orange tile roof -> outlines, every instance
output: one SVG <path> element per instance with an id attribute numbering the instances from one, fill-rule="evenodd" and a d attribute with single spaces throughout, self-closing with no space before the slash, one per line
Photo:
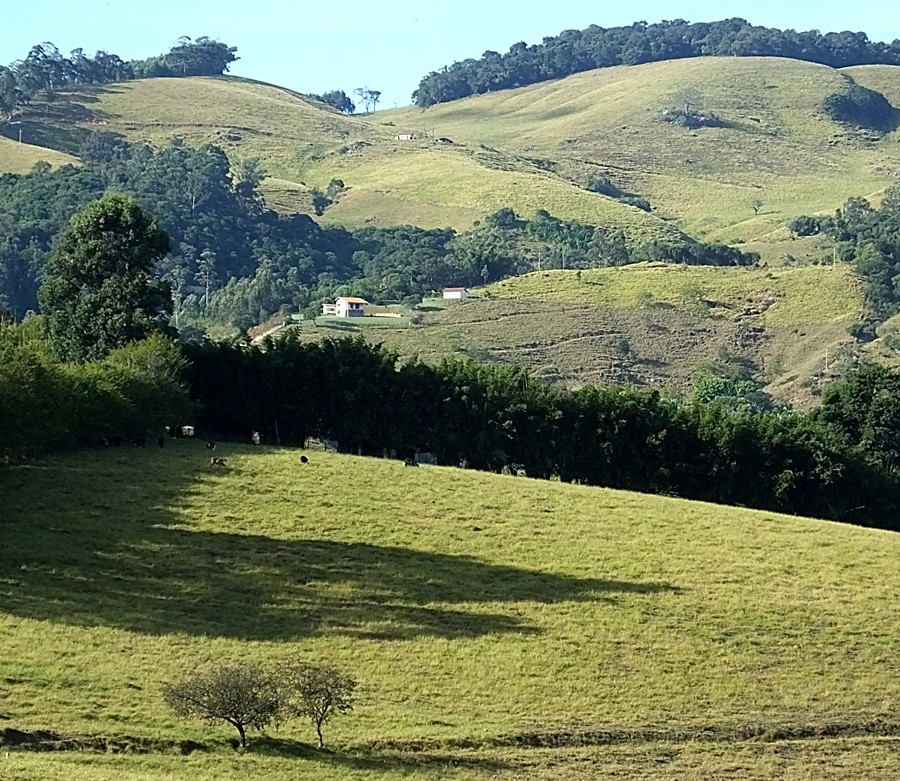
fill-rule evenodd
<path id="1" fill-rule="evenodd" d="M 369 304 L 369 302 L 364 299 L 355 297 L 338 297 L 337 302 L 342 300 L 349 303 L 354 303 Z"/>

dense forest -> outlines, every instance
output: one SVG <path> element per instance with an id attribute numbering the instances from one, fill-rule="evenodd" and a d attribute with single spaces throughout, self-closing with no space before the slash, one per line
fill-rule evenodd
<path id="1" fill-rule="evenodd" d="M 758 257 L 723 245 L 699 243 L 685 236 L 670 244 L 633 244 L 618 230 L 561 220 L 544 211 L 524 220 L 507 208 L 490 217 L 475 230 L 460 235 L 449 229 L 426 230 L 413 227 L 369 228 L 353 232 L 340 228 L 324 228 L 304 214 L 280 215 L 266 207 L 257 189 L 265 173 L 255 158 L 232 163 L 215 145 L 192 148 L 177 140 L 161 150 L 100 134 L 92 136 L 82 152 L 83 166 L 56 169 L 40 163 L 27 175 L 0 175 L 0 305 L 19 320 L 30 310 L 37 310 L 37 291 L 43 267 L 65 223 L 82 205 L 110 190 L 131 195 L 158 220 L 171 239 L 171 250 L 155 271 L 169 283 L 175 294 L 176 325 L 212 323 L 229 325 L 245 330 L 285 306 L 312 312 L 337 295 L 359 294 L 374 302 L 415 301 L 444 286 L 482 284 L 541 267 L 582 268 L 657 259 L 693 264 L 742 265 L 754 263 Z"/>
<path id="2" fill-rule="evenodd" d="M 606 28 L 593 25 L 582 31 L 568 30 L 530 46 L 523 42 L 515 43 L 506 54 L 487 50 L 480 59 L 467 59 L 424 76 L 412 98 L 421 108 L 487 92 L 524 86 L 598 68 L 707 56 L 762 56 L 783 57 L 818 63 L 837 68 L 865 64 L 900 64 L 900 39 L 889 44 L 869 41 L 863 32 L 831 32 L 824 35 L 817 31 L 800 32 L 755 26 L 739 17 L 710 23 L 690 23 L 680 19 L 652 24 L 637 22 L 631 26 Z"/>
<path id="3" fill-rule="evenodd" d="M 125 61 L 118 55 L 100 51 L 89 58 L 82 49 L 75 49 L 67 58 L 51 43 L 36 44 L 24 59 L 0 68 L 0 121 L 8 121 L 14 112 L 31 102 L 38 94 L 85 85 L 119 82 L 137 78 L 222 75 L 236 59 L 236 48 L 205 37 L 194 40 L 182 38 L 168 53 L 143 60 Z"/>

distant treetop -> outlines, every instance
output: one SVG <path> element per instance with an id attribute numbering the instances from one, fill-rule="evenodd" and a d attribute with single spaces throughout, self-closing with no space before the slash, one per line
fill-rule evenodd
<path id="1" fill-rule="evenodd" d="M 755 26 L 743 19 L 735 18 L 709 23 L 690 23 L 681 19 L 650 24 L 642 21 L 626 27 L 604 28 L 593 25 L 581 31 L 567 29 L 555 37 L 545 37 L 542 43 L 530 46 L 522 42 L 514 44 L 506 54 L 487 50 L 479 60 L 467 59 L 424 76 L 412 99 L 422 107 L 487 92 L 524 86 L 598 68 L 707 56 L 766 56 L 790 58 L 827 65 L 836 68 L 867 64 L 900 64 L 900 39 L 889 44 L 869 41 L 865 33 L 849 31 L 823 34 L 816 30 L 801 32 Z"/>
<path id="2" fill-rule="evenodd" d="M 237 58 L 236 48 L 204 36 L 193 40 L 184 36 L 165 54 L 143 60 L 126 62 L 117 55 L 99 51 L 92 57 L 88 57 L 81 48 L 74 49 L 67 58 L 51 42 L 34 45 L 24 60 L 14 62 L 8 67 L 0 66 L 0 124 L 10 121 L 17 110 L 34 100 L 37 96 L 82 85 L 101 84 L 131 80 L 137 78 L 223 75 Z"/>

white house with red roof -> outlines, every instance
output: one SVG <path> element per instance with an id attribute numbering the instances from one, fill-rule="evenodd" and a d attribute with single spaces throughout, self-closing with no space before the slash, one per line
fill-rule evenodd
<path id="1" fill-rule="evenodd" d="M 468 292 L 467 288 L 461 287 L 451 287 L 443 289 L 443 299 L 448 300 L 464 300 L 468 298 Z"/>
<path id="2" fill-rule="evenodd" d="M 330 314 L 345 318 L 365 316 L 366 307 L 369 306 L 369 302 L 364 299 L 356 297 L 338 297 L 333 305 L 327 304 L 323 305 L 323 314 Z"/>

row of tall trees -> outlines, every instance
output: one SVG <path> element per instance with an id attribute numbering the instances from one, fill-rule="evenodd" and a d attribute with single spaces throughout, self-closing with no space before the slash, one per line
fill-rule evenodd
<path id="1" fill-rule="evenodd" d="M 166 54 L 144 60 L 127 62 L 117 55 L 100 51 L 89 57 L 79 47 L 65 57 L 53 43 L 46 42 L 34 46 L 25 58 L 7 66 L 0 66 L 0 123 L 8 122 L 17 110 L 31 102 L 39 95 L 83 85 L 112 83 L 138 78 L 174 76 L 220 75 L 227 71 L 230 64 L 236 60 L 236 48 L 206 37 L 200 37 L 194 41 L 184 37 Z"/>
<path id="2" fill-rule="evenodd" d="M 584 30 L 568 30 L 530 46 L 523 42 L 515 43 L 506 54 L 487 50 L 480 59 L 467 59 L 424 76 L 413 96 L 415 103 L 423 107 L 486 92 L 523 86 L 597 68 L 705 56 L 765 56 L 786 57 L 828 65 L 837 68 L 863 64 L 900 64 L 900 39 L 891 43 L 871 42 L 863 32 L 831 32 L 824 35 L 815 30 L 804 32 L 755 26 L 740 17 L 708 23 L 692 23 L 679 19 L 652 24 L 637 22 L 629 26 L 606 28 L 592 25 Z"/>
<path id="3" fill-rule="evenodd" d="M 755 412 L 718 403 L 688 403 L 654 392 L 622 387 L 585 387 L 575 391 L 552 389 L 522 369 L 451 360 L 434 367 L 415 362 L 399 365 L 394 354 L 356 339 L 309 344 L 281 338 L 259 350 L 221 344 L 188 345 L 190 394 L 202 409 L 200 420 L 205 429 L 218 435 L 245 439 L 251 430 L 260 431 L 269 443 L 301 444 L 308 435 L 338 440 L 342 450 L 376 456 L 392 449 L 405 456 L 419 450 L 434 452 L 441 463 L 494 471 L 510 465 L 527 470 L 528 475 L 798 513 L 895 528 L 900 501 L 900 482 L 895 454 L 886 450 L 888 437 L 870 432 L 897 432 L 897 424 L 872 387 L 890 387 L 892 403 L 900 405 L 900 381 L 869 378 L 863 388 L 826 395 L 823 411 L 814 415 L 788 410 Z"/>

